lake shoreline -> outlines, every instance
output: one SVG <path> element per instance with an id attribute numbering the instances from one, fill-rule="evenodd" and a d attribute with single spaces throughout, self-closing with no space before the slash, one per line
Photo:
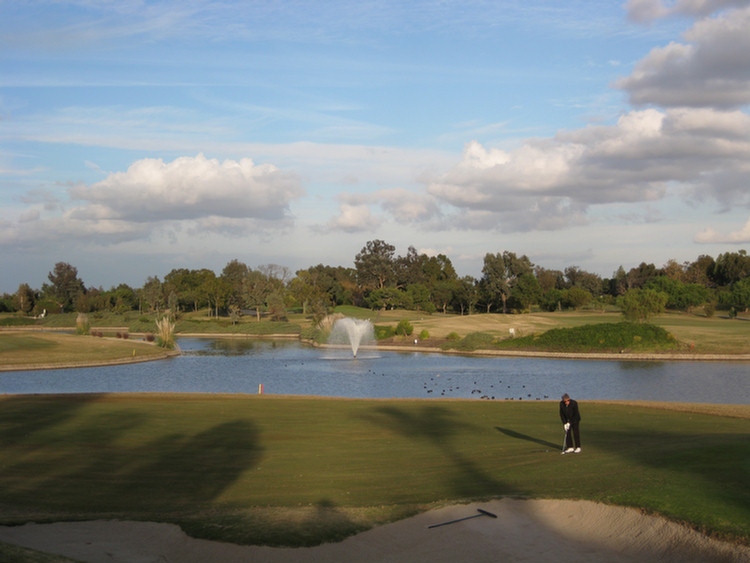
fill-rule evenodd
<path id="1" fill-rule="evenodd" d="M 669 352 L 661 353 L 633 353 L 625 351 L 618 353 L 602 353 L 598 352 L 580 353 L 553 352 L 526 350 L 475 350 L 471 351 L 444 349 L 438 346 L 431 345 L 429 341 L 421 341 L 400 343 L 392 342 L 370 346 L 361 346 L 360 350 L 372 350 L 403 353 L 408 352 L 483 357 L 503 357 L 572 360 L 655 362 L 667 361 L 706 362 L 750 362 L 750 354 L 726 354 L 680 353 Z M 174 350 L 167 350 L 162 354 L 146 357 L 127 357 L 103 361 L 31 364 L 16 366 L 0 365 L 0 372 L 82 368 L 87 367 L 102 367 L 168 359 L 181 354 L 179 347 Z M 274 340 L 296 340 L 316 348 L 342 349 L 348 346 L 321 344 L 314 341 L 301 338 L 297 335 L 283 334 L 258 335 L 242 334 L 199 333 L 176 334 L 177 337 L 214 339 L 214 338 Z"/>

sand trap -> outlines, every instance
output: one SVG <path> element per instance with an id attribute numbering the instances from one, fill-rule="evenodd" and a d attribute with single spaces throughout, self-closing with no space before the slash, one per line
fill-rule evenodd
<path id="1" fill-rule="evenodd" d="M 339 543 L 304 549 L 249 547 L 189 538 L 177 526 L 168 524 L 109 521 L 23 525 L 18 527 L 0 527 L 0 540 L 93 563 L 202 563 L 217 561 L 224 563 L 366 562 L 411 563 L 415 561 L 529 562 L 552 561 L 559 563 L 587 562 L 626 563 L 660 562 L 691 563 L 737 563 L 750 561 L 750 548 L 718 542 L 682 526 L 629 509 L 582 501 L 524 500 L 503 499 L 481 504 L 449 506 L 365 532 Z M 430 529 L 430 525 L 478 514 L 477 507 L 497 514 L 497 519 L 484 516 Z"/>

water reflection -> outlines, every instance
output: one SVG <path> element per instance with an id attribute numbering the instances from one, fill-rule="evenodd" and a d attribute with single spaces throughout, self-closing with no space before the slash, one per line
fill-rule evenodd
<path id="1" fill-rule="evenodd" d="M 523 358 L 485 358 L 411 352 L 384 352 L 366 349 L 353 358 L 350 351 L 312 348 L 293 340 L 213 339 L 182 338 L 178 341 L 184 355 L 173 359 L 120 366 L 58 370 L 0 373 L 0 393 L 171 392 L 256 393 L 262 383 L 266 393 L 274 394 L 374 398 L 452 398 L 514 400 L 556 400 L 564 391 L 579 399 L 642 400 L 750 404 L 749 364 L 740 362 L 641 362 Z"/>

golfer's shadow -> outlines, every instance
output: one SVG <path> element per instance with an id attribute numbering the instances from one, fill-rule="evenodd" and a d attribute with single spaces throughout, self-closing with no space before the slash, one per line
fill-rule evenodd
<path id="1" fill-rule="evenodd" d="M 523 440 L 535 443 L 550 448 L 560 448 L 559 444 L 554 444 L 550 442 L 520 433 L 510 429 L 498 427 L 496 425 L 495 429 L 501 433 L 512 438 Z"/>

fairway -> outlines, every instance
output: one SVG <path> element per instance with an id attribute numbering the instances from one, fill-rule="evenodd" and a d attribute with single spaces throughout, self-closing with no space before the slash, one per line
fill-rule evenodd
<path id="1" fill-rule="evenodd" d="M 672 406 L 668 409 L 622 403 L 581 403 L 583 454 L 560 456 L 562 433 L 555 402 L 416 400 L 359 400 L 230 395 L 86 394 L 58 396 L 7 396 L 0 398 L 0 524 L 106 518 L 177 523 L 193 536 L 244 544 L 307 546 L 340 539 L 366 529 L 446 504 L 503 497 L 581 499 L 642 508 L 719 536 L 747 543 L 750 536 L 750 450 L 750 406 Z"/>

